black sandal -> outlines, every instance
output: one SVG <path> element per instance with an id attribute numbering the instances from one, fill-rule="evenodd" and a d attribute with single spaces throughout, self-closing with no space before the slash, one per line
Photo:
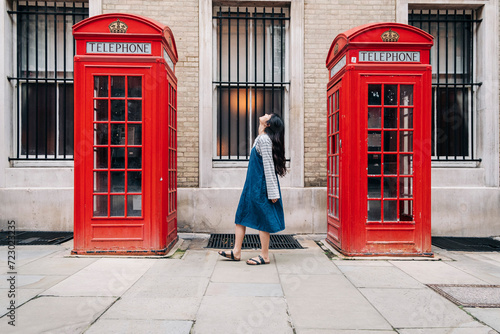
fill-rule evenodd
<path id="1" fill-rule="evenodd" d="M 271 262 L 265 262 L 264 258 L 260 255 L 258 255 L 258 260 L 255 258 L 248 259 L 246 263 L 249 265 L 259 265 L 268 264 Z M 254 263 L 252 263 L 248 262 L 251 261 Z"/>
<path id="2" fill-rule="evenodd" d="M 236 259 L 234 256 L 232 249 L 231 251 L 230 258 L 226 252 L 224 251 L 219 251 L 218 254 L 224 257 L 233 261 L 240 261 L 240 259 Z"/>

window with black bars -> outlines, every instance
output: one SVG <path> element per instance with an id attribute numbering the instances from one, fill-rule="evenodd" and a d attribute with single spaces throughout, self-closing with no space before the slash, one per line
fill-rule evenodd
<path id="1" fill-rule="evenodd" d="M 215 6 L 213 10 L 214 43 L 213 47 L 214 61 L 213 68 L 214 108 L 217 112 L 214 127 L 215 131 L 213 161 L 245 161 L 249 159 L 251 146 L 258 133 L 259 117 L 267 113 L 275 113 L 281 116 L 286 125 L 289 96 L 288 56 L 289 34 L 289 7 L 243 7 Z"/>
<path id="2" fill-rule="evenodd" d="M 475 88 L 481 84 L 475 81 L 474 71 L 475 61 L 475 34 L 476 26 L 481 20 L 477 18 L 477 11 L 473 9 L 409 9 L 409 24 L 426 31 L 434 37 L 434 45 L 431 50 L 432 80 L 432 157 L 433 161 L 478 161 L 474 151 L 474 128 L 475 114 L 474 110 Z"/>
<path id="3" fill-rule="evenodd" d="M 9 80 L 15 82 L 16 110 L 16 129 L 15 153 L 11 160 L 73 160 L 73 104 L 74 100 L 73 85 L 73 59 L 76 47 L 72 34 L 72 26 L 89 16 L 88 2 L 73 1 L 69 2 L 31 1 L 14 0 L 9 12 L 15 25 L 16 55 L 14 77 L 9 77 Z"/>

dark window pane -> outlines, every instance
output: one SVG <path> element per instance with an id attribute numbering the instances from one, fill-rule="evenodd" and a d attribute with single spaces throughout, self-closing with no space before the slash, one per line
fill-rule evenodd
<path id="1" fill-rule="evenodd" d="M 125 168 L 125 148 L 121 147 L 112 147 L 111 150 L 111 168 L 114 168 L 121 169 Z"/>
<path id="2" fill-rule="evenodd" d="M 110 191 L 116 193 L 120 193 L 125 191 L 125 172 L 121 171 L 111 171 L 111 184 Z"/>
<path id="3" fill-rule="evenodd" d="M 129 124 L 128 127 L 128 145 L 141 145 L 142 139 L 142 125 L 140 124 Z"/>
<path id="4" fill-rule="evenodd" d="M 45 84 L 40 83 L 36 84 L 21 84 L 22 101 L 21 114 L 21 154 L 26 155 L 54 155 L 56 151 L 56 93 L 54 84 Z"/>
<path id="5" fill-rule="evenodd" d="M 398 178 L 396 177 L 384 177 L 384 198 L 396 198 L 398 193 L 397 190 L 398 182 Z"/>
<path id="6" fill-rule="evenodd" d="M 379 200 L 373 201 L 375 200 L 371 200 L 369 201 L 368 202 L 368 209 L 367 207 L 368 215 L 368 221 L 381 221 L 381 201 Z"/>
<path id="7" fill-rule="evenodd" d="M 94 192 L 108 193 L 108 174 L 107 170 L 102 172 L 94 172 Z"/>
<path id="8" fill-rule="evenodd" d="M 59 85 L 59 155 L 73 155 L 74 139 L 74 135 L 73 131 L 74 125 L 74 88 L 72 84 L 67 84 L 63 85 Z"/>
<path id="9" fill-rule="evenodd" d="M 384 174 L 389 175 L 393 175 L 397 174 L 397 158 L 397 154 L 384 154 Z"/>
<path id="10" fill-rule="evenodd" d="M 128 100 L 127 104 L 128 106 L 128 121 L 140 122 L 142 119 L 142 101 L 140 100 Z"/>
<path id="11" fill-rule="evenodd" d="M 111 79 L 111 97 L 125 97 L 125 77 L 123 76 L 112 76 Z"/>
<path id="12" fill-rule="evenodd" d="M 400 131 L 400 151 L 403 152 L 412 152 L 413 150 L 413 131 Z"/>
<path id="13" fill-rule="evenodd" d="M 142 200 L 142 196 L 140 195 L 128 195 L 127 198 L 127 215 L 130 216 L 134 217 L 141 216 Z"/>
<path id="14" fill-rule="evenodd" d="M 381 155 L 379 154 L 368 154 L 368 174 L 381 174 Z"/>
<path id="15" fill-rule="evenodd" d="M 138 76 L 129 76 L 128 79 L 128 97 L 142 97 L 142 77 Z"/>
<path id="16" fill-rule="evenodd" d="M 393 151 L 391 152 L 397 151 L 397 131 L 384 131 L 384 151 L 389 152 Z"/>
<path id="17" fill-rule="evenodd" d="M 142 182 L 141 178 L 142 176 L 142 172 L 128 172 L 127 174 L 128 182 L 127 180 L 128 188 L 128 192 L 141 192 L 142 190 L 142 185 L 141 187 Z"/>
<path id="18" fill-rule="evenodd" d="M 411 177 L 401 177 L 400 180 L 400 197 L 404 198 L 408 198 L 413 197 L 413 178 Z"/>
<path id="19" fill-rule="evenodd" d="M 368 177 L 368 198 L 381 198 L 381 177 Z"/>
<path id="20" fill-rule="evenodd" d="M 111 124 L 111 145 L 125 145 L 125 124 Z"/>
<path id="21" fill-rule="evenodd" d="M 400 128 L 406 129 L 410 129 L 413 128 L 413 108 L 400 108 Z"/>
<path id="22" fill-rule="evenodd" d="M 397 108 L 384 108 L 384 128 L 397 128 Z"/>
<path id="23" fill-rule="evenodd" d="M 400 105 L 403 106 L 412 106 L 413 104 L 413 85 L 400 85 Z"/>
<path id="24" fill-rule="evenodd" d="M 368 87 L 368 105 L 381 105 L 381 95 L 382 97 L 381 90 L 381 85 L 379 84 L 369 84 Z"/>
<path id="25" fill-rule="evenodd" d="M 111 195 L 110 198 L 110 216 L 124 216 L 125 214 L 125 196 L 123 195 Z"/>
<path id="26" fill-rule="evenodd" d="M 387 105 L 397 105 L 398 101 L 397 96 L 397 89 L 398 85 L 386 85 L 388 84 L 384 85 L 384 104 Z"/>
<path id="27" fill-rule="evenodd" d="M 409 200 L 404 200 L 406 201 L 400 201 L 400 221 L 413 221 L 413 201 Z"/>
<path id="28" fill-rule="evenodd" d="M 125 121 L 125 101 L 123 100 L 112 100 L 111 103 L 111 120 L 114 121 Z"/>
<path id="29" fill-rule="evenodd" d="M 377 108 L 371 107 L 372 108 L 368 108 L 368 128 L 381 128 L 381 108 Z"/>
<path id="30" fill-rule="evenodd" d="M 94 124 L 94 144 L 97 145 L 107 145 L 108 143 L 108 124 L 106 123 L 98 123 Z"/>
<path id="31" fill-rule="evenodd" d="M 140 147 L 135 147 L 131 148 L 128 148 L 128 168 L 133 169 L 140 169 L 142 166 L 142 158 L 141 154 L 142 150 Z"/>
<path id="32" fill-rule="evenodd" d="M 108 148 L 106 147 L 95 147 L 94 150 L 94 169 L 107 169 L 108 167 Z"/>
<path id="33" fill-rule="evenodd" d="M 395 200 L 388 200 L 390 201 L 385 201 L 383 202 L 384 208 L 384 222 L 391 221 L 397 221 L 397 201 Z"/>
<path id="34" fill-rule="evenodd" d="M 108 213 L 108 196 L 106 195 L 94 195 L 93 198 L 94 198 L 93 205 L 93 216 L 96 217 L 107 217 Z"/>
<path id="35" fill-rule="evenodd" d="M 368 151 L 380 151 L 381 149 L 381 132 L 379 131 L 368 131 Z"/>
<path id="36" fill-rule="evenodd" d="M 108 100 L 95 100 L 94 103 L 94 120 L 97 121 L 107 121 L 108 119 Z"/>
<path id="37" fill-rule="evenodd" d="M 94 97 L 108 97 L 108 76 L 95 76 L 94 79 Z"/>

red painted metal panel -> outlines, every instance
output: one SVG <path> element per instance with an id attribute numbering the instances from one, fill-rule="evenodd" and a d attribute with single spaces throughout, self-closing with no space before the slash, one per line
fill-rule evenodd
<path id="1" fill-rule="evenodd" d="M 169 28 L 146 18 L 128 14 L 104 14 L 87 19 L 74 26 L 73 31 L 77 44 L 77 54 L 75 58 L 75 243 L 73 254 L 108 253 L 163 254 L 177 241 L 176 211 L 176 153 L 177 148 L 176 119 L 176 92 L 175 64 L 177 60 L 174 38 Z M 169 201 L 175 204 L 169 209 Z"/>
<path id="2" fill-rule="evenodd" d="M 432 37 L 423 31 L 403 24 L 385 23 L 376 23 L 357 27 L 337 36 L 333 42 L 327 58 L 327 66 L 330 78 L 327 88 L 328 169 L 327 173 L 328 241 L 347 255 L 367 255 L 431 256 L 430 215 L 430 192 L 431 68 L 429 64 L 429 51 L 432 45 Z M 336 127 L 336 120 L 332 118 L 339 109 L 339 128 Z M 337 171 L 337 155 L 340 163 Z"/>

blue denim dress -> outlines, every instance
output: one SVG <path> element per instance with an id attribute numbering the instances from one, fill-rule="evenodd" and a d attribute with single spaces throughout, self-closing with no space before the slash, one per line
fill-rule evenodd
<path id="1" fill-rule="evenodd" d="M 268 199 L 266 183 L 262 158 L 254 146 L 251 151 L 245 184 L 241 195 L 235 219 L 235 223 L 261 231 L 272 233 L 276 233 L 285 229 L 283 206 L 281 196 L 278 179 L 278 185 L 280 196 L 279 200 L 274 204 Z"/>

